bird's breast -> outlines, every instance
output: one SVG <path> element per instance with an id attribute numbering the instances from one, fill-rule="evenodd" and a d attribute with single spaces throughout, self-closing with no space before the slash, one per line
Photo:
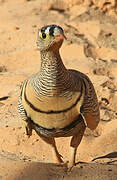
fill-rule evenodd
<path id="1" fill-rule="evenodd" d="M 57 91 L 53 91 L 46 96 L 37 96 L 37 95 L 33 88 L 29 87 L 24 91 L 23 100 L 23 104 L 28 116 L 36 123 L 43 127 L 48 128 L 63 128 L 71 123 L 77 117 L 80 112 L 80 107 L 82 99 L 83 98 L 81 92 L 75 92 L 65 91 L 58 94 L 57 95 Z"/>

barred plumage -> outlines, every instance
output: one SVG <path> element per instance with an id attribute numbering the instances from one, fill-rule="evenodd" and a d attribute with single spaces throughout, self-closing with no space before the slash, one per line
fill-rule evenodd
<path id="1" fill-rule="evenodd" d="M 66 69 L 63 63 L 59 53 L 59 48 L 61 47 L 64 37 L 64 33 L 61 27 L 54 25 L 49 25 L 51 26 L 46 26 L 39 30 L 39 34 L 38 38 L 37 45 L 40 51 L 41 57 L 41 64 L 40 71 L 36 74 L 25 80 L 22 86 L 18 105 L 19 115 L 26 129 L 27 135 L 31 136 L 33 128 L 43 140 L 52 145 L 56 157 L 58 162 L 63 162 L 61 156 L 58 152 L 56 146 L 54 138 L 56 137 L 73 136 L 70 145 L 73 151 L 72 154 L 71 159 L 69 163 L 69 167 L 74 166 L 75 162 L 76 151 L 84 133 L 86 126 L 93 130 L 97 127 L 100 119 L 99 107 L 97 97 L 93 86 L 91 82 L 87 76 L 79 71 Z"/>

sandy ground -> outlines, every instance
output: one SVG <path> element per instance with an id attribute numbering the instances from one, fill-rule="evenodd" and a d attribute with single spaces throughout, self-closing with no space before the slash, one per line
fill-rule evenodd
<path id="1" fill-rule="evenodd" d="M 110 9 L 106 13 L 102 12 L 105 6 L 99 4 L 97 5 L 92 1 L 92 7 L 82 1 L 70 5 L 63 6 L 55 1 L 49 1 L 52 3 L 49 4 L 40 0 L 19 0 L 0 0 L 0 180 L 36 180 L 40 179 L 47 180 L 51 179 L 55 180 L 62 179 L 97 180 L 117 180 L 117 21 L 115 7 L 110 3 Z M 22 130 L 21 123 L 18 119 L 17 112 L 17 101 L 21 83 L 28 77 L 39 70 L 40 64 L 40 54 L 36 47 L 37 32 L 39 27 L 49 24 L 55 24 L 61 25 L 64 28 L 67 39 L 64 43 L 61 49 L 61 55 L 67 68 L 73 68 L 85 73 L 90 77 L 95 87 L 98 97 L 100 103 L 101 119 L 100 123 L 97 129 L 92 133 L 88 128 L 86 131 L 77 153 L 76 161 L 81 162 L 74 167 L 71 173 L 67 173 L 65 165 L 56 165 L 52 156 L 51 148 L 44 142 L 33 132 L 32 138 L 28 139 Z M 57 144 L 59 151 L 63 156 L 65 163 L 69 158 L 69 142 L 70 138 L 57 138 Z M 110 13 L 108 17 L 108 12 Z"/>

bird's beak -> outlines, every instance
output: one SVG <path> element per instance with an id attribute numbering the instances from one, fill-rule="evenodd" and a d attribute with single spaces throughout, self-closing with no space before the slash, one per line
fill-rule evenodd
<path id="1" fill-rule="evenodd" d="M 64 34 L 60 34 L 55 36 L 56 38 L 57 39 L 62 40 L 67 39 L 65 35 Z"/>

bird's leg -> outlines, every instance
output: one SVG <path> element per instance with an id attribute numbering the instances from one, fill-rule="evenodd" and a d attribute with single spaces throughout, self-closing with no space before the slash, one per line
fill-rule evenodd
<path id="1" fill-rule="evenodd" d="M 19 97 L 18 106 L 18 118 L 20 119 L 22 123 L 22 127 L 24 131 L 25 133 L 26 131 L 26 134 L 29 138 L 32 134 L 32 131 L 33 127 L 32 129 L 32 124 L 30 120 L 27 116 L 27 114 L 24 108 L 22 103 L 22 99 L 20 95 Z"/>
<path id="2" fill-rule="evenodd" d="M 52 137 L 47 137 L 38 135 L 44 140 L 44 141 L 52 146 L 53 153 L 55 158 L 56 158 L 56 163 L 63 163 L 62 156 L 63 155 L 60 155 L 57 149 L 55 139 Z"/>
<path id="3" fill-rule="evenodd" d="M 22 124 L 25 131 L 26 131 L 26 134 L 29 138 L 32 134 L 32 127 L 31 123 L 26 121 L 22 120 Z"/>
<path id="4" fill-rule="evenodd" d="M 74 135 L 71 140 L 70 144 L 71 148 L 70 146 L 71 152 L 71 158 L 68 164 L 68 167 L 70 171 L 71 169 L 75 164 L 75 161 L 77 149 L 81 141 L 85 130 L 85 126 L 84 126 L 77 135 Z"/>

